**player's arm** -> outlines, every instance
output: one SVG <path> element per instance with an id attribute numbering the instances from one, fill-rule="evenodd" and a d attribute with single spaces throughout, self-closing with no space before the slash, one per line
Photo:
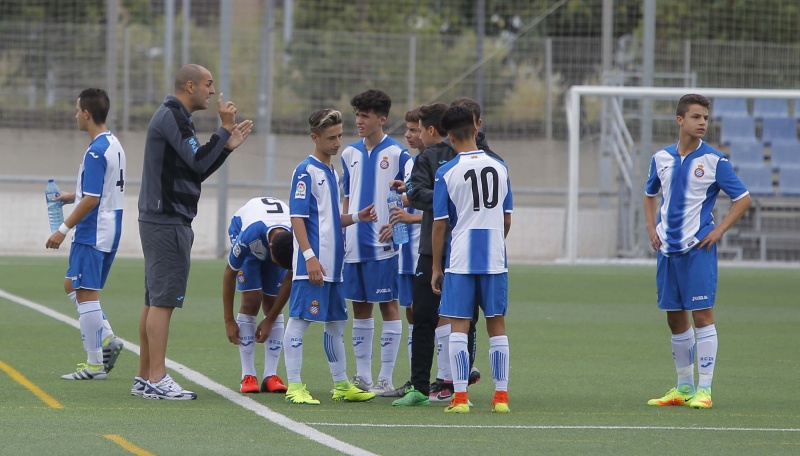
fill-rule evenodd
<path id="1" fill-rule="evenodd" d="M 506 212 L 505 214 L 504 212 L 504 237 L 507 238 L 507 236 L 510 230 L 511 226 L 511 214 L 510 212 Z"/>
<path id="2" fill-rule="evenodd" d="M 233 313 L 233 309 L 235 293 L 236 271 L 227 263 L 223 272 L 222 291 L 222 295 L 223 313 L 226 335 L 230 342 L 234 344 L 239 345 L 241 341 L 239 337 L 239 328 Z"/>
<path id="3" fill-rule="evenodd" d="M 88 215 L 99 203 L 99 196 L 85 195 L 64 222 L 59 229 L 52 233 L 46 243 L 46 248 L 51 249 L 58 249 L 65 239 L 67 233 Z"/>
<path id="4" fill-rule="evenodd" d="M 661 241 L 657 233 L 655 220 L 655 216 L 657 209 L 657 197 L 648 195 L 646 193 L 644 200 L 644 212 L 648 237 L 652 248 L 657 251 L 661 246 Z"/>
<path id="5" fill-rule="evenodd" d="M 320 286 L 323 285 L 323 279 L 326 273 L 319 260 L 310 245 L 308 238 L 305 222 L 303 217 L 291 217 L 291 224 L 294 235 L 298 243 L 299 249 L 306 263 L 306 267 L 310 283 Z M 296 261 L 303 261 L 299 257 Z"/>
<path id="6" fill-rule="evenodd" d="M 58 196 L 54 198 L 54 201 L 60 201 L 64 204 L 73 204 L 75 200 L 76 193 L 74 192 L 63 192 Z"/>
<path id="7" fill-rule="evenodd" d="M 710 250 L 713 245 L 720 240 L 724 233 L 728 231 L 744 214 L 749 208 L 752 202 L 752 197 L 748 194 L 743 197 L 733 202 L 728 213 L 718 225 L 702 239 L 698 246 L 698 249 L 705 247 Z"/>
<path id="8" fill-rule="evenodd" d="M 433 221 L 432 230 L 432 244 L 433 258 L 431 283 L 434 294 L 440 295 L 443 281 L 442 262 L 443 253 L 444 249 L 445 235 L 447 227 L 447 219 L 438 219 Z"/>
<path id="9" fill-rule="evenodd" d="M 290 269 L 286 274 L 275 299 L 274 303 L 256 329 L 255 338 L 256 342 L 263 343 L 266 341 L 277 318 L 282 312 L 290 297 L 292 285 L 293 273 Z"/>
<path id="10" fill-rule="evenodd" d="M 374 203 L 361 210 L 356 213 L 351 214 L 347 214 L 346 211 L 340 215 L 340 220 L 342 227 L 346 227 L 359 222 L 373 222 L 377 221 L 377 214 L 374 208 Z"/>

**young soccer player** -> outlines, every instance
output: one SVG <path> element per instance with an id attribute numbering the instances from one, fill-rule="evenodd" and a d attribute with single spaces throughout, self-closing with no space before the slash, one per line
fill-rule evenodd
<path id="1" fill-rule="evenodd" d="M 400 245 L 398 260 L 399 275 L 398 280 L 399 306 L 404 308 L 408 325 L 407 348 L 409 363 L 411 365 L 412 345 L 412 336 L 414 323 L 412 310 L 414 279 L 417 265 L 420 233 L 419 226 L 422 220 L 422 213 L 409 206 L 407 196 L 403 193 L 404 209 L 393 209 L 389 219 L 390 223 L 382 228 L 381 242 L 391 240 L 393 223 L 407 223 L 409 235 L 409 242 Z M 415 150 L 419 153 L 426 148 L 420 137 L 421 131 L 419 124 L 419 110 L 417 108 L 407 112 L 405 116 L 406 130 L 404 136 L 409 145 L 409 150 Z M 410 379 L 402 386 L 394 390 L 381 394 L 388 397 L 401 397 L 411 385 Z M 411 160 L 407 161 L 404 176 L 404 181 L 409 179 L 416 154 Z"/>
<path id="2" fill-rule="evenodd" d="M 357 224 L 346 228 L 344 296 L 353 302 L 353 345 L 357 369 L 353 381 L 361 388 L 370 390 L 380 395 L 393 391 L 392 377 L 402 334 L 402 323 L 399 315 L 397 281 L 398 270 L 397 247 L 391 242 L 380 242 L 380 227 L 390 221 L 387 203 L 390 182 L 403 178 L 406 164 L 411 158 L 405 148 L 382 131 L 391 107 L 391 98 L 383 91 L 372 89 L 352 97 L 351 104 L 355 113 L 358 134 L 362 139 L 346 147 L 342 153 L 344 200 L 342 213 L 351 214 L 351 209 L 374 205 L 380 224 Z M 372 352 L 374 332 L 373 303 L 379 303 L 383 321 L 381 336 L 381 369 L 373 386 L 372 365 Z"/>
<path id="3" fill-rule="evenodd" d="M 644 201 L 646 224 L 651 247 L 658 252 L 656 278 L 658 307 L 666 311 L 667 323 L 671 331 L 671 346 L 677 374 L 677 386 L 671 389 L 662 397 L 649 400 L 648 405 L 660 406 L 687 405 L 697 409 L 712 408 L 711 392 L 718 342 L 713 313 L 717 286 L 717 243 L 750 207 L 751 197 L 726 157 L 702 140 L 707 130 L 710 101 L 701 95 L 688 94 L 679 99 L 676 114 L 679 131 L 679 142 L 655 152 L 651 160 Z M 717 226 L 711 213 L 721 189 L 734 201 L 728 213 Z M 695 388 L 694 369 L 695 354 L 697 358 L 699 379 Z M 659 208 L 656 198 L 660 190 L 663 200 Z M 690 312 L 695 328 L 691 325 Z"/>
<path id="4" fill-rule="evenodd" d="M 434 220 L 432 230 L 433 261 L 431 283 L 433 292 L 441 295 L 440 315 L 450 319 L 451 329 L 449 348 L 450 363 L 455 393 L 452 401 L 445 411 L 449 413 L 468 413 L 470 409 L 467 391 L 470 370 L 467 332 L 477 304 L 484 312 L 490 344 L 489 355 L 496 392 L 492 404 L 492 412 L 505 413 L 509 412 L 508 403 L 509 346 L 505 330 L 508 288 L 505 238 L 511 226 L 512 196 L 507 165 L 479 150 L 475 140 L 477 132 L 472 112 L 464 106 L 452 106 L 442 115 L 441 126 L 448 131 L 448 138 L 459 155 L 437 170 L 434 188 Z M 448 219 L 452 230 L 445 262 L 443 262 Z"/>
<path id="5" fill-rule="evenodd" d="M 259 310 L 263 307 L 265 314 L 274 304 L 276 295 L 287 272 L 272 260 L 270 246 L 275 235 L 290 230 L 289 207 L 281 200 L 272 197 L 252 198 L 234 214 L 228 230 L 232 245 L 228 261 L 223 274 L 222 300 L 226 335 L 231 343 L 238 345 L 242 369 L 240 389 L 241 393 L 276 392 L 285 392 L 287 388 L 276 372 L 281 352 L 284 327 L 283 314 L 279 315 L 270 332 L 270 336 L 265 345 L 263 380 L 260 387 L 256 376 L 254 355 L 255 351 L 255 334 Z M 235 289 L 241 291 L 241 302 L 238 315 L 234 318 L 233 305 Z"/>
<path id="6" fill-rule="evenodd" d="M 336 401 L 362 402 L 373 398 L 375 393 L 362 390 L 348 380 L 343 335 L 347 317 L 347 308 L 342 290 L 344 251 L 342 228 L 361 222 L 365 225 L 373 223 L 378 219 L 372 203 L 352 214 L 342 214 L 339 209 L 339 195 L 338 176 L 331 164 L 331 158 L 337 154 L 341 145 L 342 131 L 342 117 L 340 112 L 332 109 L 314 111 L 309 118 L 311 138 L 316 145 L 312 155 L 299 164 L 293 175 L 290 202 L 291 223 L 294 235 L 293 270 L 284 281 L 292 279 L 289 320 L 286 326 L 283 347 L 288 380 L 287 403 L 317 405 L 320 401 L 313 398 L 301 380 L 301 373 L 304 335 L 311 322 L 324 322 L 324 346 L 334 384 L 332 399 Z M 274 305 L 258 328 L 256 341 L 264 341 L 272 324 L 278 317 L 286 301 L 281 289 Z"/>
<path id="7" fill-rule="evenodd" d="M 70 299 L 77 307 L 83 345 L 87 355 L 87 362 L 78 364 L 77 371 L 60 376 L 67 380 L 104 380 L 114 366 L 124 345 L 115 336 L 100 304 L 99 295 L 105 284 L 118 247 L 121 233 L 126 163 L 125 153 L 118 139 L 107 130 L 105 123 L 110 105 L 108 95 L 103 89 L 89 88 L 81 92 L 76 103 L 76 119 L 79 129 L 87 133 L 91 141 L 79 169 L 76 193 L 63 193 L 58 199 L 66 203 L 75 203 L 76 207 L 59 228 L 47 239 L 46 248 L 58 249 L 71 229 L 76 228 L 69 256 L 69 265 L 64 283 L 64 289 Z"/>

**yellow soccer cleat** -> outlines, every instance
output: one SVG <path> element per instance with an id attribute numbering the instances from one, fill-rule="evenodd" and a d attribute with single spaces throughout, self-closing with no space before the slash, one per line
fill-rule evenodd
<path id="1" fill-rule="evenodd" d="M 306 385 L 299 383 L 289 383 L 288 389 L 285 397 L 285 401 L 292 404 L 319 405 L 320 401 L 313 398 L 306 388 Z"/>
<path id="2" fill-rule="evenodd" d="M 683 393 L 676 388 L 671 388 L 662 398 L 655 398 L 648 401 L 648 405 L 655 406 L 688 406 L 694 396 L 694 394 Z"/>
<path id="3" fill-rule="evenodd" d="M 711 396 L 709 392 L 703 389 L 699 389 L 689 404 L 693 409 L 708 409 L 712 408 L 712 401 Z"/>
<path id="4" fill-rule="evenodd" d="M 363 402 L 368 401 L 375 397 L 375 393 L 373 392 L 365 391 L 357 387 L 355 384 L 348 381 L 343 381 L 341 382 L 335 382 L 332 398 L 333 402 Z"/>

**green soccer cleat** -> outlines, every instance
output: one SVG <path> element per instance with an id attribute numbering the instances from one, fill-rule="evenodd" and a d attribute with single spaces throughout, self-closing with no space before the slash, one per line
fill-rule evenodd
<path id="1" fill-rule="evenodd" d="M 694 397 L 689 404 L 690 407 L 694 409 L 708 409 L 712 408 L 712 401 L 710 393 L 704 389 L 698 389 Z"/>
<path id="2" fill-rule="evenodd" d="M 340 382 L 335 382 L 332 398 L 333 402 L 363 402 L 368 401 L 375 397 L 375 393 L 363 390 L 356 386 L 355 384 L 345 380 Z"/>
<path id="3" fill-rule="evenodd" d="M 688 406 L 695 395 L 694 394 L 684 393 L 675 388 L 671 388 L 662 398 L 655 398 L 648 401 L 648 405 L 655 406 Z"/>
<path id="4" fill-rule="evenodd" d="M 320 401 L 313 398 L 308 391 L 303 383 L 289 383 L 285 398 L 286 402 L 294 404 L 319 405 Z"/>
<path id="5" fill-rule="evenodd" d="M 429 397 L 425 395 L 417 390 L 412 386 L 410 386 L 403 397 L 392 402 L 392 405 L 396 407 L 407 407 L 424 406 L 428 406 L 430 402 Z"/>

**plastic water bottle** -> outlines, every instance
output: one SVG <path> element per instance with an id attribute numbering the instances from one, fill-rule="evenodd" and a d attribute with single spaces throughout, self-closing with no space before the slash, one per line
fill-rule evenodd
<path id="1" fill-rule="evenodd" d="M 407 223 L 397 223 L 392 226 L 393 234 L 393 242 L 396 244 L 406 244 L 409 240 Z M 402 199 L 395 189 L 391 188 L 387 201 L 390 212 L 393 207 L 403 208 L 403 203 Z"/>
<path id="2" fill-rule="evenodd" d="M 49 179 L 45 192 L 48 209 L 48 214 L 51 232 L 56 232 L 64 221 L 63 210 L 63 202 L 53 200 L 60 195 L 60 191 L 53 179 Z"/>

